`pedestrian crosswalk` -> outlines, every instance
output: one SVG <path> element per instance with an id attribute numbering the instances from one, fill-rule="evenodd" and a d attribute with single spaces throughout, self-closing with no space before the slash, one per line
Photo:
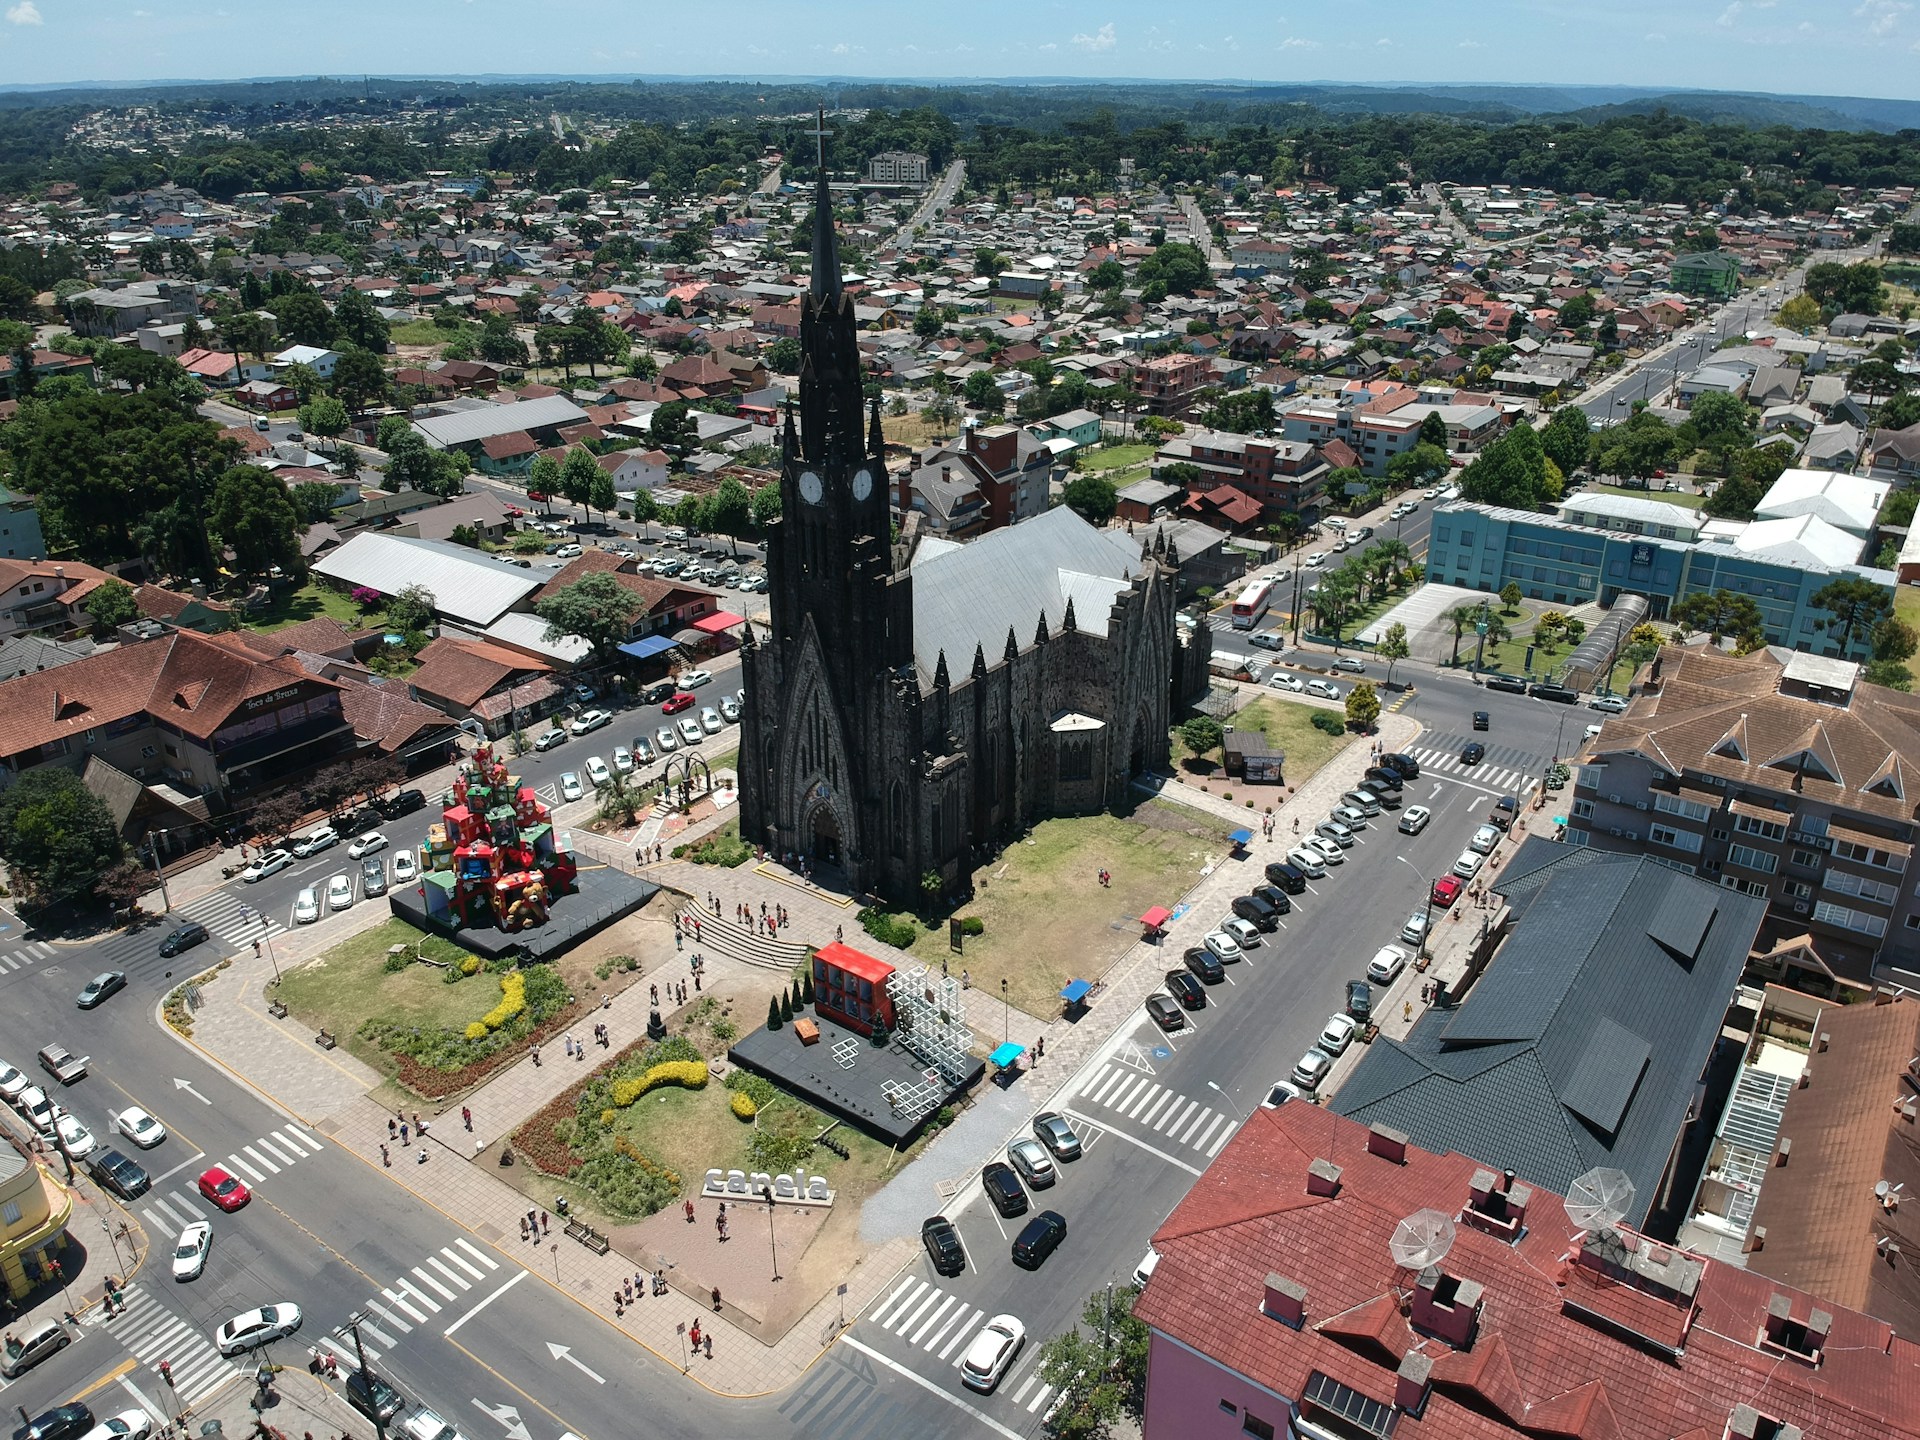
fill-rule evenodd
<path id="1" fill-rule="evenodd" d="M 986 1312 L 959 1299 L 920 1277 L 908 1276 L 864 1320 L 957 1370 L 962 1363 L 968 1343 L 988 1318 Z M 1040 1380 L 1035 1364 L 1040 1346 L 1029 1343 L 1000 1382 L 998 1392 L 1029 1413 L 1037 1413 L 1053 1392 L 1053 1387 Z"/>
<path id="2" fill-rule="evenodd" d="M 794 1389 L 778 1407 L 779 1413 L 809 1436 L 830 1434 L 841 1440 L 873 1440 L 902 1433 L 906 1416 L 900 1402 L 876 1389 L 871 1376 L 843 1363 L 828 1363 L 814 1367 L 800 1386 Z"/>
<path id="3" fill-rule="evenodd" d="M 1181 1095 L 1155 1081 L 1148 1072 L 1117 1060 L 1108 1060 L 1087 1081 L 1076 1096 L 1076 1110 L 1098 1107 L 1131 1129 L 1154 1131 L 1176 1145 L 1192 1148 L 1209 1159 L 1218 1153 L 1234 1130 L 1231 1117 L 1196 1100 Z"/>
<path id="4" fill-rule="evenodd" d="M 237 945 L 279 934 L 286 928 L 273 914 L 265 914 L 242 896 L 223 890 L 200 897 L 177 908 L 174 913 L 182 918 L 201 921 L 215 935 Z"/>
<path id="5" fill-rule="evenodd" d="M 25 942 L 8 951 L 0 953 L 0 971 L 10 972 L 30 968 L 55 956 L 57 952 L 54 947 L 43 942 Z"/>
<path id="6" fill-rule="evenodd" d="M 181 1173 L 178 1184 L 165 1191 L 155 1189 L 142 1199 L 142 1220 L 171 1238 L 189 1223 L 209 1218 L 213 1208 L 197 1190 L 197 1175 L 217 1163 L 253 1188 L 324 1149 L 324 1143 L 297 1125 L 289 1124 L 259 1136 L 223 1157 L 205 1156 L 205 1162 Z"/>
<path id="7" fill-rule="evenodd" d="M 1476 764 L 1465 764 L 1460 753 L 1474 737 L 1455 735 L 1434 735 L 1425 738 L 1433 742 L 1426 746 L 1408 747 L 1407 752 L 1420 764 L 1423 775 L 1429 771 L 1456 777 L 1490 789 L 1525 796 L 1539 785 L 1545 762 L 1539 754 L 1510 747 L 1484 744 L 1485 757 Z"/>
<path id="8" fill-rule="evenodd" d="M 396 1346 L 414 1327 L 425 1324 L 498 1268 L 501 1262 L 461 1236 L 382 1288 L 363 1304 L 359 1343 L 370 1360 L 376 1360 Z M 351 1330 L 344 1325 L 318 1342 L 348 1363 L 357 1363 L 357 1351 Z"/>
<path id="9" fill-rule="evenodd" d="M 158 1367 L 164 1362 L 170 1369 L 172 1392 L 182 1407 L 195 1406 L 240 1373 L 235 1365 L 220 1353 L 208 1335 L 204 1334 L 136 1284 L 121 1291 L 123 1307 L 117 1316 L 106 1320 L 109 1331 L 145 1366 L 153 1371 L 156 1388 L 167 1384 Z"/>

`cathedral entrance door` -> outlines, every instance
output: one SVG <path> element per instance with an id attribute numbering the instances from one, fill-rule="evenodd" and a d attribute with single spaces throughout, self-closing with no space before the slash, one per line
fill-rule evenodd
<path id="1" fill-rule="evenodd" d="M 822 804 L 814 812 L 811 825 L 812 835 L 812 855 L 815 860 L 835 864 L 841 861 L 841 839 L 837 819 L 831 806 Z"/>

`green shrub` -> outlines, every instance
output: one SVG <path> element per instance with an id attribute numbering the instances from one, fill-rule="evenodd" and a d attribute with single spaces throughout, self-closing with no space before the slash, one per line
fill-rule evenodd
<path id="1" fill-rule="evenodd" d="M 710 1029 L 715 1039 L 724 1044 L 730 1044 L 739 1034 L 738 1027 L 730 1021 L 724 1019 L 716 1021 L 711 1025 Z"/>
<path id="2" fill-rule="evenodd" d="M 723 1085 L 728 1090 L 747 1094 L 753 1099 L 757 1108 L 764 1109 L 775 1101 L 779 1093 L 771 1083 L 763 1077 L 744 1070 L 736 1069 L 728 1074 Z"/>
<path id="3" fill-rule="evenodd" d="M 1340 736 L 1345 734 L 1345 722 L 1343 717 L 1331 711 L 1315 709 L 1310 722 L 1316 728 L 1329 735 Z"/>
<path id="4" fill-rule="evenodd" d="M 749 1143 L 748 1156 L 754 1167 L 772 1173 L 791 1171 L 809 1160 L 815 1147 L 811 1135 L 781 1135 L 763 1126 L 756 1129 Z"/>
<path id="5" fill-rule="evenodd" d="M 568 1004 L 568 986 L 550 966 L 538 966 L 502 976 L 503 1003 L 486 1017 L 458 1029 L 424 1026 L 412 1021 L 369 1020 L 360 1027 L 357 1035 L 389 1052 L 408 1057 L 420 1065 L 445 1072 L 455 1071 L 492 1055 L 507 1045 L 525 1041 L 541 1023 Z M 514 1008 L 496 1023 L 506 1010 L 510 998 Z"/>
<path id="6" fill-rule="evenodd" d="M 984 931 L 984 921 L 978 917 L 967 917 L 962 920 L 962 934 L 970 937 L 983 935 Z"/>
<path id="7" fill-rule="evenodd" d="M 770 997 L 769 1004 L 769 1013 L 766 1023 L 766 1029 L 771 1032 L 777 1032 L 782 1028 L 783 1022 L 781 1015 L 779 1002 L 777 998 Z"/>
<path id="8" fill-rule="evenodd" d="M 909 949 L 920 932 L 911 918 L 897 915 L 880 907 L 869 907 L 860 911 L 857 918 L 863 929 L 878 942 L 900 949 Z"/>
<path id="9" fill-rule="evenodd" d="M 390 974 L 396 974 L 408 968 L 413 961 L 409 955 L 403 954 L 390 955 L 384 963 L 384 972 Z"/>

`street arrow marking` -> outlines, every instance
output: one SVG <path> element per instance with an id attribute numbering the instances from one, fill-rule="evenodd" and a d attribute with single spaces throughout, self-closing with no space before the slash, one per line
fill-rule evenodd
<path id="1" fill-rule="evenodd" d="M 509 1405 L 489 1406 L 476 1397 L 471 1402 L 478 1408 L 504 1426 L 509 1440 L 531 1440 L 530 1432 L 521 1420 L 515 1407 Z"/>
<path id="2" fill-rule="evenodd" d="M 192 1095 L 204 1104 L 210 1105 L 211 1101 L 199 1092 L 190 1082 L 176 1077 L 174 1081 L 177 1090 L 182 1090 Z"/>
<path id="3" fill-rule="evenodd" d="M 573 1356 L 570 1347 L 553 1342 L 547 1342 L 550 1355 L 557 1360 L 564 1360 L 597 1383 L 604 1384 L 604 1378 L 587 1367 Z"/>

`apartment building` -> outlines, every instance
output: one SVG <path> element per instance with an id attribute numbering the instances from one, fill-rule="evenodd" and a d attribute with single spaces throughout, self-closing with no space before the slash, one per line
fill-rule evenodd
<path id="1" fill-rule="evenodd" d="M 1887 967 L 1920 971 L 1920 895 L 1912 869 L 1920 772 L 1920 698 L 1861 683 L 1857 664 L 1773 649 L 1737 658 L 1709 647 L 1668 647 L 1656 660 L 1651 681 L 1626 714 L 1609 719 L 1578 765 L 1566 843 L 1640 853 L 1769 903 L 1754 953 L 1790 959 L 1800 972 L 1865 982 Z"/>
<path id="2" fill-rule="evenodd" d="M 1191 426 L 1184 434 L 1168 441 L 1154 456 L 1155 469 L 1182 462 L 1200 468 L 1204 478 L 1190 488 L 1200 492 L 1229 484 L 1260 503 L 1269 517 L 1282 512 L 1304 513 L 1318 506 L 1330 468 L 1315 446 L 1302 441 L 1261 438 Z"/>
<path id="3" fill-rule="evenodd" d="M 1195 393 L 1211 383 L 1212 369 L 1210 358 L 1188 354 L 1174 354 L 1154 358 L 1138 366 L 1133 372 L 1132 383 L 1151 413 L 1164 416 L 1180 414 L 1186 409 Z"/>

